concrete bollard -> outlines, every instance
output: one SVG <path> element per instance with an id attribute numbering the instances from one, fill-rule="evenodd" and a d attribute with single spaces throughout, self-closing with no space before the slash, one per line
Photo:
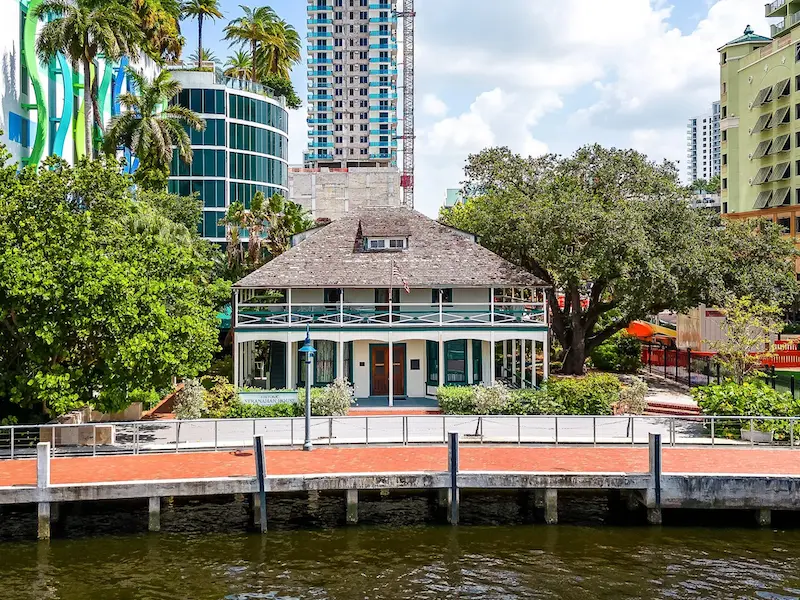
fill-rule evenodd
<path id="1" fill-rule="evenodd" d="M 351 489 L 346 491 L 346 523 L 350 525 L 358 523 L 358 489 Z"/>
<path id="2" fill-rule="evenodd" d="M 149 497 L 148 514 L 148 530 L 151 532 L 159 532 L 161 525 L 160 519 L 161 509 L 161 501 L 160 497 Z"/>
<path id="3" fill-rule="evenodd" d="M 545 523 L 549 525 L 554 525 L 558 523 L 558 493 L 556 489 L 546 489 L 544 492 L 544 499 Z"/>
<path id="4" fill-rule="evenodd" d="M 448 501 L 448 522 L 452 525 L 457 525 L 459 520 L 459 511 L 460 497 L 457 479 L 459 468 L 459 447 L 458 432 L 450 432 L 448 435 L 448 466 L 449 478 Z"/>
<path id="5" fill-rule="evenodd" d="M 51 483 L 50 442 L 41 442 L 37 444 L 37 487 L 41 496 L 44 496 Z M 37 511 L 38 515 L 38 523 L 37 538 L 40 540 L 49 540 L 51 536 L 51 506 L 49 502 L 39 502 Z"/>

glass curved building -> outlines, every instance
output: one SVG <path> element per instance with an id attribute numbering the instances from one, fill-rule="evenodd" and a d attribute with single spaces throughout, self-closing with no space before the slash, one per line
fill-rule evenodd
<path id="1" fill-rule="evenodd" d="M 174 152 L 168 188 L 171 192 L 186 195 L 197 192 L 203 203 L 203 218 L 198 228 L 203 237 L 214 242 L 225 242 L 225 228 L 219 224 L 230 204 L 239 200 L 248 209 L 253 195 L 259 190 L 268 197 L 277 192 L 288 197 L 288 116 L 284 99 L 274 97 L 269 89 L 256 83 L 219 76 L 212 72 L 175 70 L 172 76 L 183 85 L 183 90 L 177 99 L 178 103 L 196 112 L 206 120 L 207 126 L 203 132 L 190 131 L 193 154 L 193 162 L 187 165 Z"/>

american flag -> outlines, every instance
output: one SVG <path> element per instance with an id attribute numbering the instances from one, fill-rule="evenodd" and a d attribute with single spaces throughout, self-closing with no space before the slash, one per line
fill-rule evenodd
<path id="1" fill-rule="evenodd" d="M 392 261 L 392 281 L 396 278 L 401 281 L 404 289 L 406 293 L 410 293 L 409 285 L 406 279 L 402 275 L 400 270 L 395 261 Z"/>

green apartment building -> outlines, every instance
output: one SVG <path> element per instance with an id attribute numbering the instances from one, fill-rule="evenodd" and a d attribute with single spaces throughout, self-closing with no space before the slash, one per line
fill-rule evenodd
<path id="1" fill-rule="evenodd" d="M 780 18 L 771 27 L 772 39 L 756 34 L 748 25 L 743 35 L 720 47 L 721 153 L 721 212 L 730 218 L 760 217 L 779 222 L 791 236 L 800 233 L 800 27 L 800 0 L 777 0 L 765 7 L 767 17 Z"/>

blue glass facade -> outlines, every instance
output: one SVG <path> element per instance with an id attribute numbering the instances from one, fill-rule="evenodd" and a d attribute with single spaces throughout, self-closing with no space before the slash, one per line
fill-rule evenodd
<path id="1" fill-rule="evenodd" d="M 203 204 L 203 218 L 198 227 L 202 237 L 221 243 L 225 240 L 225 227 L 218 225 L 230 203 L 240 201 L 248 209 L 253 195 L 259 191 L 268 196 L 277 193 L 288 195 L 288 113 L 279 101 L 224 84 L 204 88 L 192 87 L 188 82 L 175 101 L 206 118 L 207 128 L 201 132 L 189 130 L 193 153 L 192 164 L 186 165 L 175 152 L 171 166 L 169 191 L 183 195 L 197 193 Z"/>

